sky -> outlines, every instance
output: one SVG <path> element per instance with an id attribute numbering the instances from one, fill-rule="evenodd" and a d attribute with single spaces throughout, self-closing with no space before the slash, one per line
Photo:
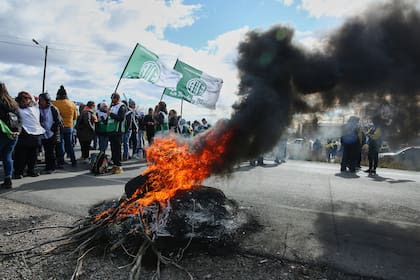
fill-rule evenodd
<path id="1" fill-rule="evenodd" d="M 206 1 L 190 0 L 59 0 L 32 1 L 28 0 L 1 0 L 0 6 L 0 81 L 4 82 L 13 97 L 20 91 L 27 91 L 34 95 L 41 94 L 46 45 L 48 46 L 45 88 L 54 100 L 59 86 L 64 85 L 71 100 L 82 102 L 93 101 L 97 103 L 103 100 L 110 102 L 110 95 L 114 91 L 123 70 L 135 45 L 139 43 L 158 55 L 169 68 L 179 59 L 212 76 L 220 78 L 224 81 L 215 111 L 163 96 L 170 109 L 174 109 L 186 119 L 191 121 L 205 117 L 211 122 L 230 116 L 232 104 L 237 100 L 238 72 L 236 67 L 237 45 L 245 39 L 248 31 L 257 29 L 263 31 L 275 25 L 285 25 L 294 28 L 296 43 L 310 49 L 322 49 L 322 40 L 348 17 L 355 16 L 373 3 L 386 2 L 386 0 L 235 0 L 210 0 Z M 154 107 L 162 96 L 162 89 L 143 80 L 131 79 L 122 79 L 117 90 L 125 97 L 133 99 L 141 110 L 146 111 L 148 107 Z M 32 39 L 40 44 L 35 44 Z"/>

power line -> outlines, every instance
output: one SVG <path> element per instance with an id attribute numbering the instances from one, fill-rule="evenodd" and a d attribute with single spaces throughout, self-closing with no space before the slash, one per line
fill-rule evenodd
<path id="1" fill-rule="evenodd" d="M 70 52 L 74 52 L 90 54 L 99 55 L 113 56 L 116 57 L 126 58 L 129 56 L 125 54 L 119 54 L 115 53 L 115 54 L 107 52 L 101 51 L 90 51 L 78 49 L 70 48 L 61 48 L 51 47 L 51 46 L 47 44 L 49 46 L 49 50 L 61 51 Z M 21 46 L 25 47 L 40 48 L 44 48 L 40 45 L 36 45 L 27 43 L 23 43 L 10 41 L 0 40 L 0 43 L 4 44 Z"/>
<path id="2" fill-rule="evenodd" d="M 37 47 L 39 46 L 35 46 L 32 44 L 28 44 L 13 42 L 0 40 L 0 43 L 12 45 L 15 45 L 29 47 Z"/>

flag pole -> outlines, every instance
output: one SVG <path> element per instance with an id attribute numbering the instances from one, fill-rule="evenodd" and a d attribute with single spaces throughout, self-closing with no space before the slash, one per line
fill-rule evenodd
<path id="1" fill-rule="evenodd" d="M 183 104 L 184 98 L 182 98 L 181 101 L 181 106 L 180 115 L 182 118 L 183 112 Z"/>
<path id="2" fill-rule="evenodd" d="M 123 71 L 122 72 L 117 84 L 115 89 L 114 92 L 117 92 L 118 87 L 125 71 L 134 53 L 136 49 L 139 44 L 137 43 L 126 64 Z"/>
<path id="3" fill-rule="evenodd" d="M 165 89 L 164 88 L 159 102 L 161 102 L 165 93 Z"/>

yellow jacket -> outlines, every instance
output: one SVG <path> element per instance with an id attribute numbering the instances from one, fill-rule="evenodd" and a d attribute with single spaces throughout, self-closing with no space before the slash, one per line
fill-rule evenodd
<path id="1" fill-rule="evenodd" d="M 63 119 L 64 127 L 73 128 L 74 121 L 76 120 L 78 115 L 77 111 L 76 106 L 73 102 L 68 99 L 63 99 L 59 100 L 53 101 L 53 105 L 54 105 L 58 108 Z"/>

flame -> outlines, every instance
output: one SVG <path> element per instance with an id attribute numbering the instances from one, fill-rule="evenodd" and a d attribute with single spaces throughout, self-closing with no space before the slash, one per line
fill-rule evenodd
<path id="1" fill-rule="evenodd" d="M 212 168 L 215 164 L 222 163 L 226 145 L 231 136 L 230 133 L 226 133 L 221 136 L 216 136 L 214 130 L 208 130 L 193 139 L 192 143 L 181 139 L 173 133 L 167 137 L 155 138 L 153 145 L 147 148 L 146 152 L 149 165 L 141 175 L 148 176 L 147 183 L 149 187 L 147 192 L 142 194 L 143 190 L 139 188 L 128 201 L 122 202 L 117 209 L 116 218 L 122 219 L 130 215 L 136 215 L 143 210 L 144 207 L 157 202 L 163 205 L 180 190 L 190 190 L 201 184 L 203 180 L 209 177 L 212 173 Z M 98 215 L 96 220 L 108 217 L 116 209 L 110 209 Z"/>

